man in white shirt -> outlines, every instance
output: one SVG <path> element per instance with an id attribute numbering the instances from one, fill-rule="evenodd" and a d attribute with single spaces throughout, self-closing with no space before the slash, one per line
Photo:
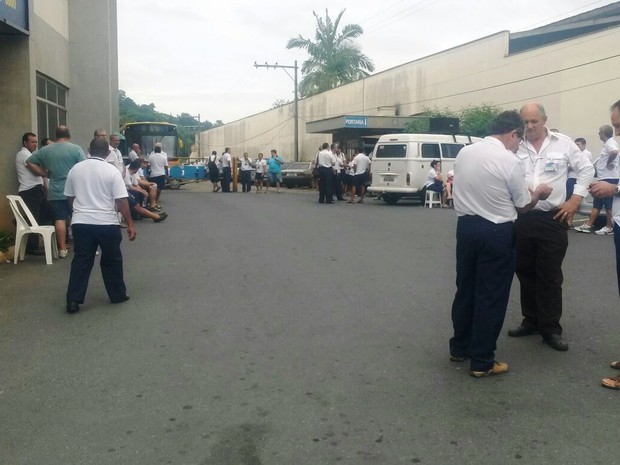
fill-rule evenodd
<path id="1" fill-rule="evenodd" d="M 617 142 L 613 138 L 614 131 L 612 127 L 608 125 L 604 125 L 599 128 L 599 137 L 604 144 L 599 157 L 595 162 L 595 166 L 598 180 L 617 185 L 619 180 L 618 157 L 620 149 Z M 574 228 L 576 232 L 589 233 L 594 230 L 594 225 L 603 207 L 606 209 L 606 226 L 594 232 L 598 235 L 612 235 L 614 232 L 612 222 L 612 208 L 613 196 L 609 196 L 604 198 L 593 198 L 593 206 L 588 221 L 583 225 Z"/>
<path id="2" fill-rule="evenodd" d="M 139 158 L 141 153 L 141 150 L 139 144 L 135 143 L 130 147 L 133 149 L 129 152 L 128 157 L 130 162 L 135 160 Z"/>
<path id="3" fill-rule="evenodd" d="M 69 282 L 66 297 L 68 313 L 78 313 L 80 304 L 84 303 L 90 274 L 92 269 L 97 248 L 101 249 L 100 267 L 106 290 L 112 303 L 120 303 L 129 299 L 123 277 L 123 264 L 120 246 L 122 238 L 121 231 L 116 211 L 120 212 L 126 221 L 129 240 L 134 241 L 136 234 L 129 209 L 127 191 L 122 177 L 117 169 L 104 161 L 109 151 L 108 142 L 100 139 L 93 139 L 90 146 L 90 158 L 74 166 L 68 173 L 64 188 L 64 192 L 73 211 L 72 224 L 75 253 L 71 266 Z"/>
<path id="4" fill-rule="evenodd" d="M 616 259 L 616 270 L 619 295 L 620 293 L 620 185 L 614 184 L 603 181 L 599 181 L 590 187 L 590 191 L 593 196 L 598 198 L 613 197 L 613 215 L 614 239 Z M 612 105 L 610 119 L 615 131 L 616 136 L 620 136 L 620 99 Z M 620 390 L 620 375 L 602 379 L 602 386 L 616 390 Z M 620 371 L 620 361 L 611 362 L 611 367 Z"/>
<path id="5" fill-rule="evenodd" d="M 562 328 L 560 324 L 562 313 L 562 264 L 568 245 L 568 232 L 574 215 L 594 176 L 594 168 L 574 142 L 567 136 L 548 130 L 545 126 L 547 118 L 543 105 L 533 102 L 525 105 L 519 113 L 526 126 L 525 138 L 516 153 L 524 165 L 527 187 L 533 191 L 542 183 L 549 185 L 553 190 L 549 197 L 538 202 L 532 211 L 519 216 L 515 224 L 516 232 L 516 253 L 517 257 L 516 272 L 520 282 L 522 324 L 507 333 L 512 337 L 520 337 L 540 333 L 544 342 L 554 349 L 561 351 L 568 350 L 568 345 L 562 339 Z M 566 186 L 569 165 L 577 172 L 577 179 L 572 197 L 566 201 Z M 455 172 L 455 189 L 460 181 Z"/>
<path id="6" fill-rule="evenodd" d="M 335 160 L 333 182 L 333 193 L 338 201 L 344 201 L 344 198 L 342 196 L 342 183 L 341 174 L 343 170 L 345 161 L 344 156 L 340 150 L 339 145 L 335 143 L 331 145 L 331 151 Z"/>
<path id="7" fill-rule="evenodd" d="M 156 184 L 157 186 L 157 193 L 156 198 L 158 202 L 159 200 L 161 192 L 165 187 L 166 181 L 168 177 L 168 163 L 167 154 L 162 151 L 161 143 L 155 143 L 154 151 L 149 155 L 148 160 L 150 167 L 150 175 L 147 180 Z"/>
<path id="8" fill-rule="evenodd" d="M 369 172 L 370 172 L 371 162 L 370 158 L 365 154 L 362 148 L 359 148 L 357 154 L 351 162 L 354 170 L 354 175 L 352 183 L 351 194 L 348 203 L 354 203 L 356 194 L 356 192 L 359 192 L 360 198 L 359 203 L 363 203 Z"/>
<path id="9" fill-rule="evenodd" d="M 117 134 L 113 134 L 110 136 L 109 147 L 109 152 L 106 161 L 116 167 L 123 178 L 125 178 L 127 174 L 126 167 L 123 160 L 122 154 L 118 148 L 120 144 L 120 136 Z"/>
<path id="10" fill-rule="evenodd" d="M 251 190 L 251 181 L 252 161 L 249 157 L 247 152 L 245 152 L 241 161 L 240 171 L 240 175 L 242 187 L 242 193 L 249 193 Z"/>
<path id="11" fill-rule="evenodd" d="M 40 215 L 41 207 L 44 197 L 44 193 L 43 178 L 32 171 L 26 163 L 27 160 L 37 148 L 37 136 L 31 132 L 26 132 L 22 138 L 22 147 L 16 155 L 15 162 L 16 169 L 19 186 L 18 193 L 23 200 L 37 222 L 40 220 Z M 38 249 L 39 236 L 36 234 L 30 234 L 26 246 L 26 253 L 31 254 L 39 254 L 43 255 L 44 251 Z"/>
<path id="12" fill-rule="evenodd" d="M 336 161 L 334 156 L 329 149 L 329 145 L 327 142 L 322 145 L 322 149 L 317 155 L 317 164 L 319 172 L 319 203 L 333 204 L 333 179 L 335 171 L 335 167 Z"/>
<path id="13" fill-rule="evenodd" d="M 532 209 L 539 199 L 545 199 L 552 189 L 540 183 L 530 197 L 520 161 L 510 152 L 516 152 L 523 135 L 523 122 L 516 111 L 506 111 L 494 118 L 490 125 L 491 136 L 461 150 L 454 166 L 455 176 L 458 180 L 454 187 L 453 197 L 455 210 L 458 216 L 456 257 L 457 287 L 452 308 L 454 335 L 450 340 L 450 360 L 460 362 L 470 358 L 470 375 L 477 378 L 506 373 L 509 367 L 506 363 L 496 362 L 494 358 L 496 343 L 504 321 L 514 270 L 514 223 L 518 213 L 524 213 Z"/>
<path id="14" fill-rule="evenodd" d="M 227 193 L 231 191 L 230 185 L 232 177 L 232 157 L 230 153 L 230 148 L 226 147 L 224 152 L 220 159 L 221 165 L 222 174 L 221 187 L 223 193 Z"/>
<path id="15" fill-rule="evenodd" d="M 566 200 L 570 199 L 573 194 L 573 190 L 577 180 L 577 174 L 575 170 L 571 168 L 569 168 L 568 178 L 567 183 L 567 187 Z M 575 143 L 591 163 L 592 161 L 592 155 L 590 151 L 586 149 L 586 142 L 585 138 L 579 137 L 574 140 Z"/>

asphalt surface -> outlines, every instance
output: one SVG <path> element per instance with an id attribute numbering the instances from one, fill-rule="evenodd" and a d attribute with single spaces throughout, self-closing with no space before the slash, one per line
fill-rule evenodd
<path id="1" fill-rule="evenodd" d="M 510 373 L 496 378 L 472 379 L 466 365 L 448 361 L 448 340 L 451 334 L 450 309 L 454 291 L 455 215 L 451 209 L 427 209 L 407 203 L 389 206 L 369 198 L 364 205 L 318 205 L 316 195 L 306 190 L 285 190 L 279 194 L 212 194 L 206 182 L 163 193 L 162 200 L 170 216 L 164 223 L 137 222 L 138 240 L 123 242 L 126 281 L 131 300 L 118 306 L 108 303 L 97 264 L 92 274 L 86 302 L 76 316 L 64 313 L 64 298 L 71 258 L 46 266 L 43 257 L 27 257 L 26 263 L 0 265 L 0 464 L 186 464 L 209 465 L 394 464 L 618 464 L 620 393 L 601 388 L 600 378 L 614 374 L 607 363 L 620 358 L 619 317 L 612 238 L 572 233 L 565 265 L 563 334 L 571 349 L 561 354 L 543 344 L 538 336 L 519 339 L 507 338 L 505 330 L 521 322 L 516 278 L 503 332 L 498 342 L 497 360 L 509 362 Z"/>

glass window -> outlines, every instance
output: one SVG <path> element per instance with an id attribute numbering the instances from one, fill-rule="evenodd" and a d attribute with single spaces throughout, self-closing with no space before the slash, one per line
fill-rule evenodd
<path id="1" fill-rule="evenodd" d="M 375 157 L 378 158 L 405 158 L 407 151 L 407 144 L 384 144 L 379 146 L 378 144 Z"/>
<path id="2" fill-rule="evenodd" d="M 59 125 L 65 125 L 67 122 L 67 111 L 66 107 L 67 93 L 68 89 L 55 81 L 41 74 L 37 74 L 36 78 L 37 94 L 37 133 L 39 138 L 48 137 L 54 137 L 55 133 L 55 128 Z"/>
<path id="3" fill-rule="evenodd" d="M 440 157 L 440 148 L 439 144 L 426 143 L 422 143 L 422 158 L 426 158 L 439 159 Z"/>
<path id="4" fill-rule="evenodd" d="M 442 154 L 443 158 L 456 158 L 459 152 L 464 146 L 464 144 L 450 143 L 444 143 L 446 144 L 441 144 L 441 146 Z"/>

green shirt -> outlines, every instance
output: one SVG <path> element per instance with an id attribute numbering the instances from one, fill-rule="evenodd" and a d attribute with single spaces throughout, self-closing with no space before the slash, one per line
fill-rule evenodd
<path id="1" fill-rule="evenodd" d="M 48 170 L 49 183 L 48 200 L 62 200 L 66 199 L 64 193 L 65 181 L 68 173 L 73 166 L 86 158 L 80 147 L 69 142 L 60 142 L 48 145 L 35 152 L 33 155 L 28 158 L 27 162 L 39 165 Z"/>

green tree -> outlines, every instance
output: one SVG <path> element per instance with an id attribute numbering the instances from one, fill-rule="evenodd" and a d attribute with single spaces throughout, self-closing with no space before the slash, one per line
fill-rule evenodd
<path id="1" fill-rule="evenodd" d="M 459 133 L 472 136 L 481 137 L 488 135 L 488 129 L 490 121 L 503 110 L 492 104 L 483 103 L 483 104 L 476 106 L 471 105 L 457 110 L 453 110 L 449 108 L 439 108 L 425 109 L 420 118 L 406 125 L 404 132 L 411 133 L 428 133 L 430 128 L 430 118 L 439 117 L 459 118 Z"/>
<path id="2" fill-rule="evenodd" d="M 300 96 L 305 97 L 313 95 L 365 77 L 374 71 L 374 64 L 360 49 L 352 40 L 363 34 L 362 26 L 355 24 L 344 25 L 340 33 L 338 29 L 345 9 L 340 12 L 334 22 L 330 17 L 326 8 L 325 18 L 321 18 L 313 11 L 317 24 L 314 41 L 302 36 L 290 39 L 287 44 L 288 49 L 297 48 L 306 50 L 310 57 L 302 64 L 301 71 L 303 77 L 299 85 Z"/>

